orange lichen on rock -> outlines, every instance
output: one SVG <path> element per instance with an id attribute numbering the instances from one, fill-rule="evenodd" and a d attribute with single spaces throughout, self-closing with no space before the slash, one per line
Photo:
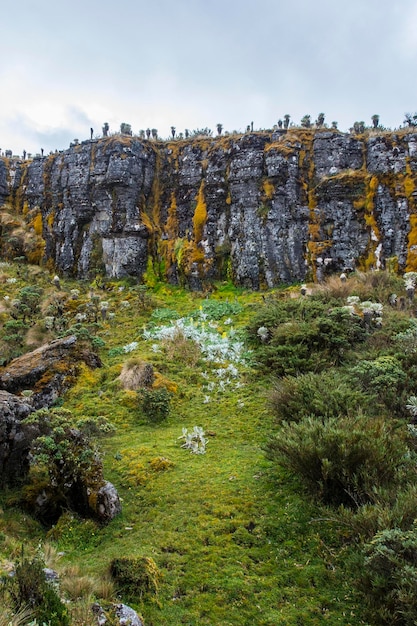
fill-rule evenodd
<path id="1" fill-rule="evenodd" d="M 414 213 L 410 215 L 410 230 L 408 236 L 408 251 L 405 272 L 417 271 L 417 214 Z"/>
<path id="2" fill-rule="evenodd" d="M 378 264 L 378 260 L 376 252 L 381 238 L 380 231 L 376 219 L 374 209 L 374 199 L 378 189 L 379 181 L 377 176 L 372 176 L 367 182 L 367 188 L 364 206 L 364 219 L 369 231 L 369 241 L 365 255 L 359 262 L 359 269 L 366 271 L 372 269 L 376 269 Z"/>
<path id="3" fill-rule="evenodd" d="M 264 197 L 268 200 L 272 200 L 275 192 L 275 188 L 271 181 L 269 179 L 265 179 L 262 186 L 263 190 Z"/>
<path id="4" fill-rule="evenodd" d="M 193 218 L 194 238 L 195 243 L 198 244 L 202 240 L 204 227 L 206 223 L 207 219 L 207 208 L 205 199 L 204 194 L 204 180 L 202 180 L 200 186 L 197 198 L 197 203 L 194 214 Z"/>

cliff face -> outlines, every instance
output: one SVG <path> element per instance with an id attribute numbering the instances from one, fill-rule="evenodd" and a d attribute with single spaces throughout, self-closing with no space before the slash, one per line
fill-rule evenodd
<path id="1" fill-rule="evenodd" d="M 66 151 L 28 162 L 0 160 L 0 202 L 5 202 L 3 212 L 3 255 L 12 253 L 4 243 L 6 234 L 10 240 L 11 225 L 5 214 L 23 219 L 39 240 L 37 256 L 51 262 L 58 272 L 83 277 L 102 272 L 114 277 L 130 275 L 142 277 L 151 259 L 155 271 L 173 282 L 183 282 L 196 289 L 210 279 L 230 277 L 238 284 L 252 288 L 305 279 L 327 272 L 357 267 L 364 269 L 381 267 L 392 257 L 401 270 L 417 270 L 417 214 L 415 185 L 417 174 L 417 134 L 404 131 L 353 136 L 334 131 L 293 128 L 286 132 L 262 133 L 161 143 L 120 136 L 85 142 Z"/>

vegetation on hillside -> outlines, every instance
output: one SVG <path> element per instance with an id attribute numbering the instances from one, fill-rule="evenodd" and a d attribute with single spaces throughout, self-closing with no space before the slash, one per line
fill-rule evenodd
<path id="1" fill-rule="evenodd" d="M 413 295 L 402 278 L 386 272 L 351 275 L 345 283 L 335 277 L 307 289 L 294 287 L 262 294 L 246 292 L 221 283 L 209 294 L 193 293 L 154 281 L 148 289 L 131 281 L 80 283 L 54 279 L 38 267 L 2 262 L 0 269 L 0 341 L 3 366 L 20 353 L 70 332 L 99 352 L 104 367 L 92 370 L 83 365 L 77 382 L 62 400 L 62 405 L 30 419 L 58 419 L 53 430 L 42 434 L 34 448 L 30 487 L 1 493 L 0 566 L 5 579 L 14 581 L 1 586 L 0 623 L 96 625 L 90 605 L 97 600 L 107 613 L 113 601 L 126 602 L 142 615 L 146 626 L 164 624 L 229 625 L 253 623 L 261 626 L 335 624 L 414 624 L 417 550 L 415 520 L 417 516 L 416 446 L 417 330 Z M 124 511 L 105 527 L 72 511 L 70 501 L 54 526 L 43 526 L 26 512 L 37 479 L 65 486 L 80 471 L 88 473 L 90 460 L 99 454 L 104 474 L 118 488 Z M 46 563 L 60 573 L 60 588 L 45 597 L 51 609 L 36 600 L 44 583 L 39 572 Z M 81 460 L 71 445 L 71 427 L 77 428 L 88 445 Z M 34 572 L 28 601 L 18 583 L 26 571 Z M 103 428 L 108 436 L 97 439 Z"/>

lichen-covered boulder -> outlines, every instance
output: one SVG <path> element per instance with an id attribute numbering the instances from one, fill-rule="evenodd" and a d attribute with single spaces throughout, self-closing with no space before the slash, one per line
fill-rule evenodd
<path id="1" fill-rule="evenodd" d="M 83 361 L 98 366 L 102 364 L 96 355 L 92 356 L 79 349 L 76 337 L 72 335 L 64 338 L 57 339 L 15 359 L 6 366 L 0 369 L 0 388 L 15 394 L 19 393 L 25 390 L 32 390 L 31 406 L 35 409 L 51 406 L 62 393 L 67 390 L 75 380 L 79 363 Z"/>

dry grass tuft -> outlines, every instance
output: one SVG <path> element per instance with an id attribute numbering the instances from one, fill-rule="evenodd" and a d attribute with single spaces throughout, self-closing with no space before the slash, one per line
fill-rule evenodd
<path id="1" fill-rule="evenodd" d="M 28 623 L 33 614 L 32 610 L 25 608 L 21 609 L 13 615 L 11 613 L 5 606 L 0 607 L 0 626 L 22 626 Z"/>
<path id="2" fill-rule="evenodd" d="M 154 373 L 152 365 L 138 358 L 130 358 L 123 366 L 119 379 L 123 389 L 128 390 L 136 390 L 142 387 L 151 387 L 154 381 Z"/>
<path id="3" fill-rule="evenodd" d="M 342 281 L 339 276 L 334 275 L 329 277 L 322 283 L 317 285 L 313 288 L 312 293 L 320 295 L 323 299 L 339 299 L 344 300 L 351 295 L 356 295 L 362 300 L 371 300 L 382 302 L 388 302 L 389 296 L 393 293 L 399 294 L 404 288 L 402 279 L 395 274 L 387 271 L 378 271 L 360 272 L 358 271 L 348 277 L 346 281 Z"/>
<path id="4" fill-rule="evenodd" d="M 201 355 L 201 351 L 198 345 L 193 341 L 185 336 L 181 330 L 177 330 L 173 338 L 165 339 L 162 343 L 163 348 L 168 360 L 173 361 L 181 362 L 193 368 L 197 363 Z"/>
<path id="5" fill-rule="evenodd" d="M 355 287 L 357 286 L 357 282 L 354 278 L 350 278 L 344 282 L 337 276 L 330 276 L 322 283 L 315 285 L 312 291 L 313 294 L 318 294 L 324 299 L 340 299 L 344 300 L 355 291 Z"/>

